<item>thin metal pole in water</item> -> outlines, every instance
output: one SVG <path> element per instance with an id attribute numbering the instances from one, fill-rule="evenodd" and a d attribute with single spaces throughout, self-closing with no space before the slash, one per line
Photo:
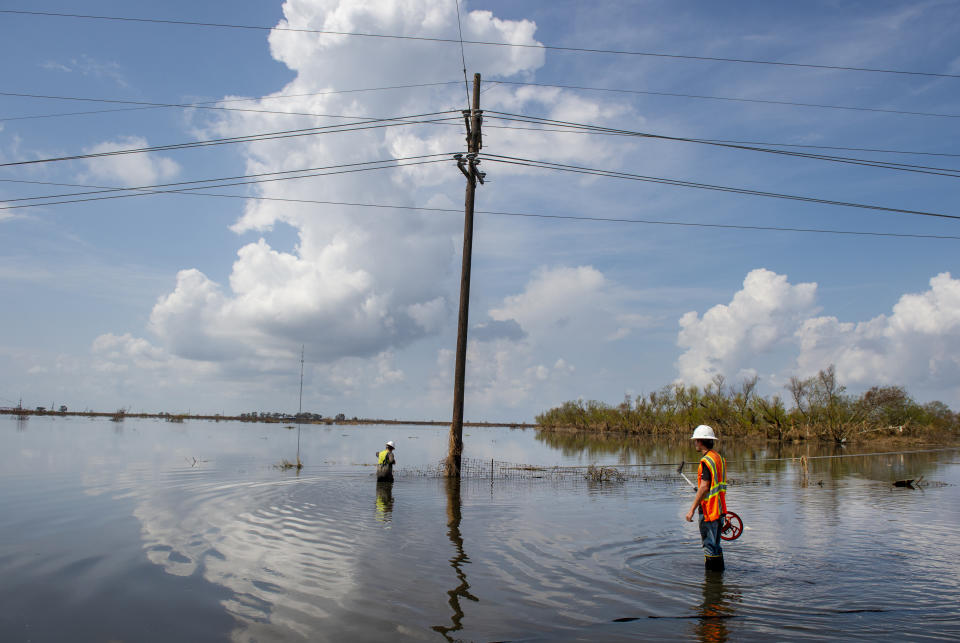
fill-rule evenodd
<path id="1" fill-rule="evenodd" d="M 304 362 L 304 354 L 305 346 L 302 344 L 301 357 L 301 364 L 300 383 L 299 398 L 297 420 L 298 437 L 297 446 L 297 464 L 300 465 L 300 437 L 302 413 L 302 398 L 303 384 Z"/>

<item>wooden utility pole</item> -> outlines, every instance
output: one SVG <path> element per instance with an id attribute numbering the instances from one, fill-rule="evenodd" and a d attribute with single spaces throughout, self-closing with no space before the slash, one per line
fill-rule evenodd
<path id="1" fill-rule="evenodd" d="M 446 472 L 448 477 L 459 478 L 461 471 L 461 459 L 463 448 L 462 433 L 464 409 L 464 389 L 468 326 L 473 228 L 474 200 L 477 181 L 484 183 L 484 174 L 476 168 L 480 161 L 477 157 L 482 146 L 482 137 L 481 133 L 482 117 L 479 100 L 481 76 L 478 72 L 474 77 L 471 109 L 463 111 L 467 130 L 466 141 L 468 150 L 466 155 L 457 154 L 458 167 L 466 177 L 464 235 L 463 247 L 457 345 L 454 387 L 453 415 L 449 438 L 449 445 Z"/>

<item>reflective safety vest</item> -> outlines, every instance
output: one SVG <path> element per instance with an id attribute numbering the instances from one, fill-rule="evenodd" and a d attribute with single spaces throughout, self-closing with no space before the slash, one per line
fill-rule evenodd
<path id="1" fill-rule="evenodd" d="M 710 450 L 703 457 L 698 468 L 697 479 L 698 488 L 702 478 L 703 467 L 707 467 L 711 477 L 711 485 L 707 494 L 700 505 L 705 521 L 711 521 L 718 520 L 726 511 L 725 495 L 726 489 L 725 463 L 723 459 L 717 452 Z"/>
<path id="2" fill-rule="evenodd" d="M 383 465 L 387 464 L 387 458 L 390 452 L 389 448 L 384 450 L 378 453 L 378 465 Z"/>

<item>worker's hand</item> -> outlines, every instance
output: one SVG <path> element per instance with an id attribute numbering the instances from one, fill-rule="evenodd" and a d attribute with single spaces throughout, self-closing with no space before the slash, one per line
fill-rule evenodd
<path id="1" fill-rule="evenodd" d="M 693 520 L 694 510 L 692 509 L 687 513 L 685 518 L 687 522 L 692 522 Z"/>

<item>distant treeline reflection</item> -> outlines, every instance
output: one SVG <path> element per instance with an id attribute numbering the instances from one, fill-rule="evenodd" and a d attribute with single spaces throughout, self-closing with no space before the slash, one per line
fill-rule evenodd
<path id="1" fill-rule="evenodd" d="M 960 415 L 939 400 L 919 405 L 902 386 L 875 386 L 860 395 L 850 395 L 837 379 L 833 365 L 807 380 L 792 376 L 787 386 L 788 402 L 778 394 L 768 398 L 756 394 L 758 377 L 745 378 L 739 385 L 731 386 L 719 374 L 704 388 L 679 383 L 667 386 L 645 397 L 627 398 L 616 407 L 599 401 L 569 401 L 536 416 L 537 427 L 543 429 L 569 428 L 581 431 L 638 434 L 663 437 L 687 435 L 691 428 L 700 424 L 709 424 L 718 430 L 722 437 L 754 437 L 777 440 L 815 439 L 842 442 L 885 437 L 917 438 L 950 441 L 960 438 Z"/>

